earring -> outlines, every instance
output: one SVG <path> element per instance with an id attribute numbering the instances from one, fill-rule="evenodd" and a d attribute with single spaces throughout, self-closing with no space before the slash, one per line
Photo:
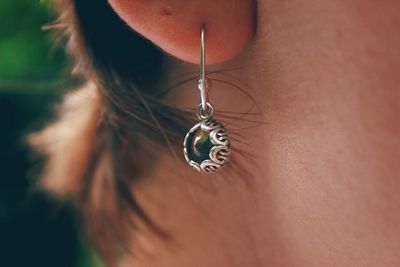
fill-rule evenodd
<path id="1" fill-rule="evenodd" d="M 213 107 L 208 101 L 207 92 L 210 86 L 210 84 L 205 76 L 205 30 L 203 26 L 201 33 L 200 66 L 200 76 L 198 84 L 198 88 L 200 91 L 200 97 L 201 101 L 196 110 L 196 114 L 200 122 L 193 126 L 186 135 L 184 141 L 184 155 L 187 162 L 195 169 L 203 173 L 210 173 L 220 170 L 227 162 L 231 151 L 230 142 L 226 131 L 222 124 L 213 119 Z"/>

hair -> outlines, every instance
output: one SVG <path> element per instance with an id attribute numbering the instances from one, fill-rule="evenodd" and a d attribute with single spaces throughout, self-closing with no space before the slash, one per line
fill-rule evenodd
<path id="1" fill-rule="evenodd" d="M 50 26 L 62 32 L 67 38 L 67 49 L 75 59 L 74 72 L 80 75 L 85 81 L 82 87 L 68 94 L 59 109 L 59 118 L 44 130 L 30 136 L 30 142 L 48 157 L 40 186 L 58 196 L 63 196 L 73 201 L 83 218 L 89 238 L 106 261 L 110 262 L 114 256 L 116 248 L 124 241 L 123 236 L 128 227 L 132 227 L 128 214 L 133 213 L 160 234 L 164 234 L 146 215 L 136 202 L 131 190 L 131 184 L 145 173 L 151 171 L 154 146 L 148 144 L 159 144 L 161 149 L 166 146 L 166 139 L 170 148 L 178 147 L 183 139 L 185 126 L 190 120 L 185 111 L 179 110 L 163 102 L 164 93 L 154 77 L 160 77 L 163 66 L 164 54 L 151 43 L 138 35 L 122 22 L 105 0 L 101 1 L 60 0 L 55 2 L 60 15 L 58 20 Z"/>
<path id="2" fill-rule="evenodd" d="M 32 134 L 28 141 L 47 157 L 43 176 L 39 184 L 53 194 L 64 197 L 72 201 L 81 215 L 90 241 L 109 265 L 113 265 L 116 254 L 121 246 L 127 245 L 125 238 L 128 228 L 135 227 L 131 214 L 162 236 L 169 237 L 146 214 L 137 203 L 131 189 L 134 182 L 144 175 L 152 171 L 155 147 L 162 150 L 181 148 L 181 143 L 188 127 L 193 123 L 192 111 L 179 109 L 167 104 L 164 99 L 168 91 L 160 85 L 160 79 L 164 66 L 165 54 L 151 43 L 130 29 L 115 13 L 105 0 L 92 1 L 80 0 L 56 0 L 56 5 L 60 15 L 57 21 L 49 26 L 67 37 L 66 49 L 75 58 L 74 73 L 82 77 L 84 81 L 82 87 L 67 94 L 63 102 L 59 107 L 59 115 L 56 121 L 40 132 Z"/>

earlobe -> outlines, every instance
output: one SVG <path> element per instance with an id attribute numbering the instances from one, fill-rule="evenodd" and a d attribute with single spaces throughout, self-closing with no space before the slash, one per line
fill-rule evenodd
<path id="1" fill-rule="evenodd" d="M 232 58 L 239 54 L 248 43 L 255 33 L 256 17 L 256 0 L 250 0 L 155 0 L 151 1 L 139 0 L 109 0 L 109 2 L 117 14 L 133 29 L 170 54 L 184 61 L 195 63 L 199 63 L 199 39 L 202 26 L 205 26 L 207 37 L 206 41 L 207 51 L 207 63 L 211 64 L 223 62 Z"/>

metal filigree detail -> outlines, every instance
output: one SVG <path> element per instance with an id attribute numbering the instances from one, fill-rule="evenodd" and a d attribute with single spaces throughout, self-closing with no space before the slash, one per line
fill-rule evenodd
<path id="1" fill-rule="evenodd" d="M 187 162 L 195 169 L 203 173 L 210 173 L 215 172 L 219 170 L 227 163 L 231 150 L 230 144 L 227 133 L 225 129 L 222 124 L 211 118 L 211 119 L 201 121 L 190 129 L 186 136 L 184 140 L 184 155 Z M 207 158 L 200 161 L 193 158 L 192 152 L 196 136 L 196 133 L 198 136 L 200 131 L 203 139 L 208 138 L 205 142 L 210 142 L 208 146 L 211 146 L 207 154 Z"/>

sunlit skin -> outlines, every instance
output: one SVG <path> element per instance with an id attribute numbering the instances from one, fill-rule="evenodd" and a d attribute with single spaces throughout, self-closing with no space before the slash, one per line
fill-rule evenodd
<path id="1" fill-rule="evenodd" d="M 241 28 L 231 29 L 229 19 L 233 14 L 217 8 L 231 1 L 137 1 L 111 0 L 111 4 L 129 25 L 174 56 L 169 62 L 167 82 L 173 81 L 179 74 L 197 70 L 197 66 L 179 63 L 179 59 L 195 63 L 199 50 L 186 48 L 199 46 L 199 21 L 204 21 L 207 27 L 208 11 L 215 4 L 213 19 L 219 25 L 209 26 L 209 32 L 216 26 L 221 36 L 237 35 L 225 41 L 236 49 L 224 50 L 223 56 L 214 51 L 225 49 L 209 39 L 207 45 L 214 48 L 206 55 L 210 62 L 224 62 L 218 65 L 209 66 L 209 70 L 226 70 L 225 79 L 237 83 L 256 100 L 262 114 L 255 118 L 263 123 L 249 129 L 249 123 L 240 119 L 226 129 L 243 127 L 241 142 L 232 140 L 233 154 L 238 150 L 251 151 L 252 157 L 239 156 L 237 151 L 237 158 L 253 175 L 223 175 L 202 176 L 168 154 L 164 156 L 155 172 L 134 189 L 140 203 L 153 219 L 171 236 L 170 240 L 158 239 L 144 227 L 133 236 L 132 249 L 137 254 L 123 258 L 123 266 L 185 266 L 214 267 L 227 266 L 400 266 L 400 2 L 396 0 L 378 1 L 367 0 L 343 1 L 290 0 L 286 1 L 260 0 L 255 18 L 251 7 L 246 10 Z M 214 82 L 211 100 L 216 110 L 243 111 L 244 95 L 226 84 Z M 188 27 L 189 36 L 180 35 L 174 39 L 167 38 L 181 29 L 172 28 L 166 33 L 163 25 L 146 20 L 146 12 L 171 4 L 170 23 Z M 181 86 L 171 101 L 184 106 L 196 105 L 199 96 L 195 81 Z M 196 18 L 185 13 L 190 5 L 201 6 Z M 249 36 L 249 29 L 253 29 L 251 17 L 258 22 L 256 31 Z M 243 12 L 243 5 L 232 5 L 232 12 Z M 120 10 L 128 2 L 140 8 Z M 177 16 L 176 9 L 183 13 Z"/>

